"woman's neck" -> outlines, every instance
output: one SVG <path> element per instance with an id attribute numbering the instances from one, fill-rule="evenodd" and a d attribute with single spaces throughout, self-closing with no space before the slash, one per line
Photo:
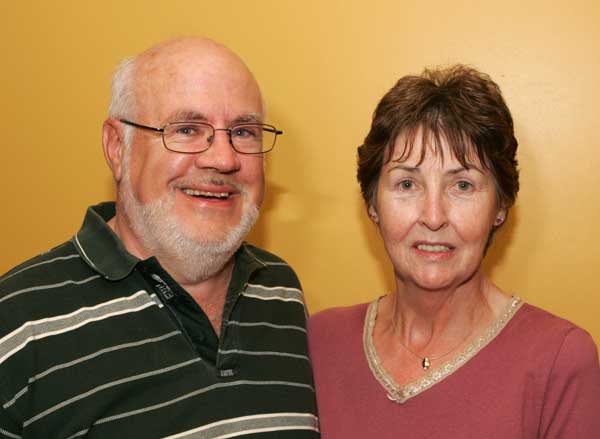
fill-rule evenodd
<path id="1" fill-rule="evenodd" d="M 480 329 L 486 326 L 493 320 L 495 314 L 488 300 L 488 296 L 501 293 L 481 272 L 477 272 L 469 281 L 457 287 L 434 291 L 424 290 L 417 287 L 399 282 L 397 292 L 389 298 L 387 304 L 389 329 L 394 337 L 399 339 L 402 343 L 417 352 L 427 355 L 434 355 L 438 351 L 444 351 L 460 344 Z"/>

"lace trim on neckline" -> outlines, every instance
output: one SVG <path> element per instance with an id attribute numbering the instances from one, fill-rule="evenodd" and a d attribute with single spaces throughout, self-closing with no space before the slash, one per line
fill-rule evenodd
<path id="1" fill-rule="evenodd" d="M 373 344 L 373 331 L 377 315 L 378 298 L 369 305 L 366 315 L 363 332 L 363 345 L 365 354 L 372 373 L 385 390 L 389 399 L 397 403 L 403 403 L 426 390 L 449 376 L 465 364 L 494 339 L 502 330 L 512 318 L 523 303 L 519 297 L 513 296 L 511 301 L 502 313 L 483 333 L 478 336 L 461 352 L 453 357 L 449 361 L 429 370 L 425 376 L 402 387 L 398 385 L 383 367 Z"/>

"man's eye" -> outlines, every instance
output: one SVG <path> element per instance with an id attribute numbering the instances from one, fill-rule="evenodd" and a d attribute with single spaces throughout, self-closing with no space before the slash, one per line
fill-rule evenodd
<path id="1" fill-rule="evenodd" d="M 409 190 L 413 188 L 414 188 L 414 182 L 410 180 L 404 180 L 399 183 L 399 187 L 404 190 Z"/>
<path id="2" fill-rule="evenodd" d="M 192 136 L 196 134 L 197 134 L 197 130 L 195 127 L 191 126 L 182 126 L 177 128 L 176 133 L 176 134 L 184 136 Z"/>
<path id="3" fill-rule="evenodd" d="M 232 135 L 237 138 L 252 139 L 257 138 L 258 136 L 257 132 L 257 128 L 251 127 L 237 127 L 232 130 Z"/>

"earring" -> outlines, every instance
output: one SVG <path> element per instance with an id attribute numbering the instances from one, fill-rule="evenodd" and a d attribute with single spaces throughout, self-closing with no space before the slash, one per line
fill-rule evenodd
<path id="1" fill-rule="evenodd" d="M 495 225 L 498 226 L 500 225 L 504 222 L 505 218 L 503 217 L 497 217 L 495 220 Z"/>

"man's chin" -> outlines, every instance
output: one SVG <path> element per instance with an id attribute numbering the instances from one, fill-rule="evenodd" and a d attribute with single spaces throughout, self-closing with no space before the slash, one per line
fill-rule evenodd
<path id="1" fill-rule="evenodd" d="M 191 212 L 176 203 L 176 197 L 166 197 L 151 203 L 143 204 L 136 200 L 131 189 L 128 174 L 119 188 L 119 200 L 133 232 L 148 254 L 156 256 L 163 265 L 173 271 L 172 275 L 190 283 L 206 280 L 221 271 L 239 247 L 257 219 L 259 210 L 257 206 L 245 204 L 238 209 L 224 211 L 209 209 Z"/>

